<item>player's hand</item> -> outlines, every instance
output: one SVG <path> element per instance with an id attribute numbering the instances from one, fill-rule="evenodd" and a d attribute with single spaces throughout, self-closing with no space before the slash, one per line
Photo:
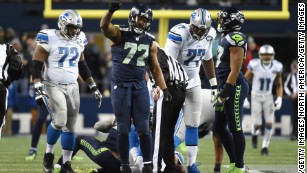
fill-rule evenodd
<path id="1" fill-rule="evenodd" d="M 275 110 L 280 110 L 280 109 L 282 105 L 282 97 L 277 97 L 277 99 L 275 101 Z"/>
<path id="2" fill-rule="evenodd" d="M 97 84 L 92 84 L 89 86 L 90 88 L 91 93 L 95 96 L 94 97 L 98 102 L 98 108 L 100 108 L 102 103 L 102 96 L 96 85 Z"/>
<path id="3" fill-rule="evenodd" d="M 225 98 L 221 98 L 218 93 L 214 98 L 213 103 L 213 107 L 215 107 L 215 110 L 219 112 L 222 112 L 224 109 L 224 104 Z"/>
<path id="4" fill-rule="evenodd" d="M 244 101 L 243 107 L 246 109 L 250 109 L 250 102 L 249 102 L 247 97 Z"/>
<path id="5" fill-rule="evenodd" d="M 159 97 L 160 89 L 160 87 L 158 86 L 152 90 L 152 96 L 155 102 L 156 101 L 157 101 Z"/>
<path id="6" fill-rule="evenodd" d="M 167 88 L 166 88 L 161 91 L 163 91 L 164 99 L 166 102 L 171 102 L 172 100 L 172 96 L 169 92 Z"/>
<path id="7" fill-rule="evenodd" d="M 45 101 L 44 103 L 44 99 L 45 99 L 49 98 L 47 94 L 45 93 L 44 88 L 44 84 L 43 84 L 40 82 L 36 82 L 34 85 L 34 89 L 36 93 L 36 98 L 35 96 L 36 103 L 40 106 L 44 105 Z"/>
<path id="8" fill-rule="evenodd" d="M 214 101 L 214 98 L 217 94 L 218 95 L 219 92 L 218 91 L 217 85 L 213 86 L 211 88 L 211 103 L 215 102 Z"/>
<path id="9" fill-rule="evenodd" d="M 121 8 L 122 4 L 119 0 L 116 0 L 112 1 L 112 0 L 111 1 L 109 5 L 109 12 L 113 13 Z"/>

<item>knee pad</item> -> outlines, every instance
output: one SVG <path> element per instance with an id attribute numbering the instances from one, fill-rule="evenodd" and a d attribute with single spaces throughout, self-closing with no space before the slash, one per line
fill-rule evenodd
<path id="1" fill-rule="evenodd" d="M 136 126 L 136 131 L 137 131 L 139 135 L 146 134 L 150 133 L 149 128 L 149 121 L 144 121 L 140 123 L 139 122 L 137 128 Z"/>
<path id="2" fill-rule="evenodd" d="M 129 134 L 130 132 L 130 128 L 128 124 L 126 123 L 118 123 L 117 126 L 117 130 L 119 134 Z"/>

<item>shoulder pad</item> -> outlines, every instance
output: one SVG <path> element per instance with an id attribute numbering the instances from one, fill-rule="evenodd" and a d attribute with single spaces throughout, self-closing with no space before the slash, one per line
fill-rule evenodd
<path id="1" fill-rule="evenodd" d="M 181 24 L 178 24 L 171 28 L 171 29 L 168 34 L 168 39 L 169 39 L 176 43 L 181 43 L 184 39 L 185 38 L 186 38 L 188 30 L 189 29 L 187 24 L 183 23 L 179 23 Z"/>
<path id="2" fill-rule="evenodd" d="M 253 59 L 249 61 L 248 68 L 249 70 L 253 70 L 260 62 L 260 59 Z"/>
<path id="3" fill-rule="evenodd" d="M 53 35 L 52 34 L 52 32 L 50 32 L 55 30 L 45 29 L 43 30 L 41 30 L 37 35 L 36 40 L 37 42 L 42 44 L 43 43 L 48 44 L 49 40 L 49 36 Z"/>
<path id="4" fill-rule="evenodd" d="M 245 42 L 246 44 L 246 37 L 243 33 L 239 32 L 232 32 L 228 34 L 227 34 L 225 38 L 226 38 L 228 42 L 232 45 L 238 46 L 242 46 Z"/>
<path id="5" fill-rule="evenodd" d="M 216 35 L 216 30 L 212 27 L 211 27 L 206 37 L 207 42 L 208 41 L 210 41 L 214 40 L 217 34 Z"/>
<path id="6" fill-rule="evenodd" d="M 273 60 L 273 64 L 276 68 L 276 69 L 280 74 L 283 70 L 283 64 L 277 60 Z"/>
<path id="7" fill-rule="evenodd" d="M 148 32 L 146 32 L 144 33 L 150 37 L 155 40 L 155 36 Z"/>
<path id="8" fill-rule="evenodd" d="M 81 31 L 79 35 L 76 40 L 78 44 L 85 45 L 87 45 L 88 41 L 84 32 Z"/>

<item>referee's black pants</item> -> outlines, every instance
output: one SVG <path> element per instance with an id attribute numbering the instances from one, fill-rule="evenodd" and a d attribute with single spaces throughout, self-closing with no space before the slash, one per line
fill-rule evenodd
<path id="1" fill-rule="evenodd" d="M 8 91 L 7 89 L 4 85 L 0 83 L 0 135 L 1 137 L 1 132 L 2 128 L 1 128 L 4 122 L 2 121 L 4 121 L 4 117 L 6 113 L 7 108 L 8 96 Z"/>
<path id="2" fill-rule="evenodd" d="M 155 109 L 155 114 L 154 127 L 155 133 L 152 134 L 159 133 L 159 137 L 155 135 L 154 154 L 158 152 L 158 160 L 154 158 L 153 160 L 153 164 L 157 164 L 158 172 L 161 172 L 161 167 L 162 158 L 166 165 L 164 172 L 171 173 L 175 173 L 174 149 L 174 141 L 173 137 L 176 123 L 179 116 L 180 111 L 183 105 L 185 98 L 185 86 L 181 86 L 167 85 L 167 87 L 172 96 L 172 102 L 165 102 L 164 98 L 161 104 L 157 103 Z M 155 148 L 156 144 L 160 144 L 158 148 L 156 146 Z"/>

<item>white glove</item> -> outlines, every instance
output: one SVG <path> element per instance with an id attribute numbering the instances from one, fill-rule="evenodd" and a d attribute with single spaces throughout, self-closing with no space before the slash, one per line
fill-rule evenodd
<path id="1" fill-rule="evenodd" d="M 244 101 L 243 107 L 246 109 L 250 109 L 250 102 L 249 102 L 247 97 Z"/>
<path id="2" fill-rule="evenodd" d="M 276 101 L 275 99 L 275 110 L 280 110 L 280 109 L 282 105 L 282 97 L 278 96 L 280 97 L 277 97 Z"/>

